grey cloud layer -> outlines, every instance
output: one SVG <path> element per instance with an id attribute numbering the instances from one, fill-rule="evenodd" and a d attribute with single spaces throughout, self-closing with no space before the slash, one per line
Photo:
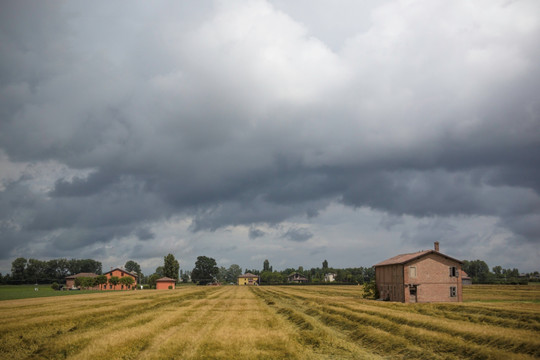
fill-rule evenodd
<path id="1" fill-rule="evenodd" d="M 48 191 L 37 191 L 28 185 L 35 179 L 20 179 L 6 184 L 0 196 L 1 253 L 9 257 L 14 248 L 40 241 L 71 249 L 133 235 L 144 241 L 154 239 L 146 224 L 176 215 L 193 217 L 192 231 L 214 230 L 231 225 L 277 224 L 302 214 L 312 219 L 333 200 L 355 207 L 365 206 L 397 215 L 407 214 L 415 216 L 493 215 L 518 238 L 530 242 L 540 241 L 540 175 L 537 162 L 540 157 L 540 77 L 538 64 L 540 35 L 539 7 L 533 0 L 511 4 L 450 2 L 411 3 L 391 2 L 370 10 L 369 23 L 340 29 L 351 33 L 336 44 L 326 44 L 316 36 L 320 28 L 303 25 L 271 4 L 260 1 L 238 1 L 201 6 L 170 3 L 102 7 L 80 3 L 31 4 L 24 2 L 5 3 L 0 14 L 0 147 L 13 161 L 36 162 L 53 160 L 76 170 L 91 170 L 87 177 L 59 178 Z M 291 227 L 283 237 L 293 241 L 307 241 L 314 235 L 306 229 Z M 249 237 L 255 239 L 265 234 L 253 227 Z"/>

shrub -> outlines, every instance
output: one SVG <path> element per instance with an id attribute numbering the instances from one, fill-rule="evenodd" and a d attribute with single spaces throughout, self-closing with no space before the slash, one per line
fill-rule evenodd
<path id="1" fill-rule="evenodd" d="M 146 284 L 144 286 L 143 284 L 143 289 L 146 290 L 151 288 L 150 285 Z"/>
<path id="2" fill-rule="evenodd" d="M 363 288 L 363 298 L 370 299 L 378 299 L 379 295 L 375 280 L 372 280 L 372 281 L 364 283 Z"/>
<path id="3" fill-rule="evenodd" d="M 172 285 L 169 285 L 168 288 L 170 290 L 173 288 Z"/>
<path id="4" fill-rule="evenodd" d="M 57 282 L 53 282 L 51 285 L 51 288 L 54 290 L 59 290 L 59 284 Z"/>

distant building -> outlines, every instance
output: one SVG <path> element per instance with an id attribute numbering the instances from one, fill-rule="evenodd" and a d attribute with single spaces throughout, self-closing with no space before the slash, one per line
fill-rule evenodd
<path id="1" fill-rule="evenodd" d="M 242 275 L 239 275 L 238 278 L 238 285 L 258 285 L 259 278 L 260 277 L 251 273 L 246 273 Z"/>
<path id="2" fill-rule="evenodd" d="M 137 284 L 137 274 L 128 271 L 122 268 L 111 268 L 110 272 L 103 273 L 107 278 L 107 283 L 102 285 L 101 286 L 101 290 L 124 290 L 135 289 Z M 132 277 L 134 281 L 131 286 L 127 286 L 120 284 L 114 285 L 110 283 L 110 278 L 114 276 L 120 279 L 126 276 Z"/>
<path id="3" fill-rule="evenodd" d="M 326 282 L 332 282 L 336 281 L 335 279 L 337 275 L 338 274 L 332 273 L 327 273 L 326 275 L 325 273 L 324 280 Z"/>
<path id="4" fill-rule="evenodd" d="M 66 278 L 66 288 L 69 289 L 75 289 L 79 288 L 75 285 L 75 280 L 76 278 L 87 277 L 96 278 L 98 275 L 94 273 L 79 273 L 77 274 L 71 275 L 67 277 Z M 99 285 L 91 288 L 89 289 L 93 290 L 98 290 L 100 289 Z"/>
<path id="5" fill-rule="evenodd" d="M 156 289 L 159 290 L 165 290 L 169 289 L 169 286 L 171 286 L 171 289 L 175 289 L 176 280 L 171 278 L 165 277 L 161 278 L 156 280 Z"/>
<path id="6" fill-rule="evenodd" d="M 472 285 L 472 280 L 465 271 L 461 270 L 462 285 Z"/>
<path id="7" fill-rule="evenodd" d="M 439 243 L 435 241 L 435 249 L 406 254 L 397 255 L 375 265 L 376 285 L 381 299 L 390 301 L 407 302 L 462 302 L 462 286 L 461 269 L 462 261 L 453 258 L 439 252 Z"/>
<path id="8" fill-rule="evenodd" d="M 288 282 L 291 283 L 307 283 L 308 281 L 308 279 L 302 275 L 296 272 L 291 274 L 288 277 Z"/>

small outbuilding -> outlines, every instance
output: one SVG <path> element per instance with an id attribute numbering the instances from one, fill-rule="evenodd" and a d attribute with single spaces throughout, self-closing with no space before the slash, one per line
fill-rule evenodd
<path id="1" fill-rule="evenodd" d="M 238 278 L 238 285 L 258 285 L 259 278 L 260 277 L 251 273 L 244 273 L 246 274 L 239 275 Z"/>
<path id="2" fill-rule="evenodd" d="M 176 280 L 171 278 L 165 277 L 156 280 L 156 289 L 159 290 L 175 289 Z"/>
<path id="3" fill-rule="evenodd" d="M 472 280 L 465 271 L 461 270 L 462 285 L 466 286 L 467 285 L 472 285 Z"/>
<path id="4" fill-rule="evenodd" d="M 75 284 L 75 280 L 78 278 L 88 277 L 89 278 L 94 278 L 98 276 L 97 274 L 93 273 L 79 273 L 77 274 L 71 275 L 66 277 L 66 286 L 64 286 L 68 289 L 78 289 L 78 288 Z M 94 290 L 99 290 L 100 286 L 96 286 L 92 288 L 89 289 Z"/>
<path id="5" fill-rule="evenodd" d="M 376 284 L 381 300 L 404 302 L 462 302 L 462 282 L 461 261 L 439 252 L 439 243 L 435 241 L 435 249 L 420 251 L 415 253 L 401 254 L 383 261 L 375 265 Z"/>

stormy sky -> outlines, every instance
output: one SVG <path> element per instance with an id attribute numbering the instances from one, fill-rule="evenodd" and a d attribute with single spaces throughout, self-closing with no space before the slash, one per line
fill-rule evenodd
<path id="1" fill-rule="evenodd" d="M 490 266 L 517 267 L 522 271 L 539 270 L 540 237 L 540 4 L 537 0 L 433 1 L 400 0 L 382 1 L 233 0 L 229 1 L 126 1 L 104 2 L 72 1 L 0 1 L 0 272 L 7 273 L 14 258 L 95 258 L 107 269 L 135 259 L 150 274 L 169 252 L 176 256 L 182 269 L 192 269 L 197 255 L 213 256 L 221 267 L 235 263 L 244 268 L 261 268 L 265 258 L 276 269 L 320 266 L 325 258 L 332 267 L 369 266 L 399 253 L 429 249 L 439 240 L 442 252 L 460 259 L 484 259 Z"/>

